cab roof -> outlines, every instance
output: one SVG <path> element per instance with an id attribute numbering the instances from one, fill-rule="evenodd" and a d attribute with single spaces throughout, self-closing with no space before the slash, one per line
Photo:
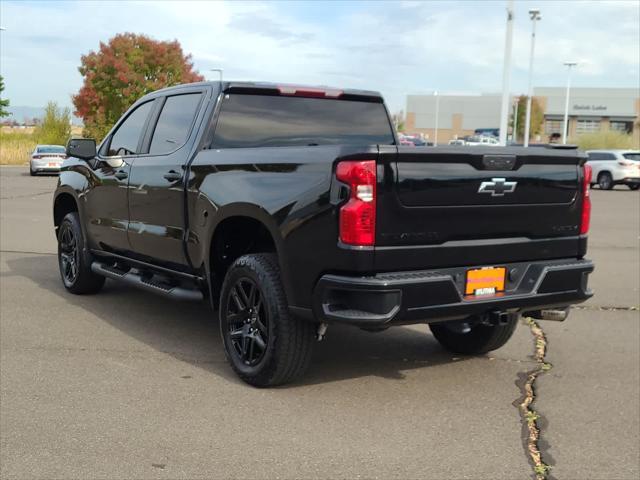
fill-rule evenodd
<path id="1" fill-rule="evenodd" d="M 190 87 L 206 86 L 215 88 L 227 93 L 238 93 L 272 95 L 295 96 L 315 98 L 329 98 L 350 100 L 368 101 L 378 103 L 383 103 L 383 98 L 381 94 L 376 91 L 352 89 L 346 89 L 324 86 L 317 86 L 267 82 L 223 81 L 208 81 L 185 84 L 182 84 L 165 88 L 152 93 L 155 94 L 164 94 Z"/>

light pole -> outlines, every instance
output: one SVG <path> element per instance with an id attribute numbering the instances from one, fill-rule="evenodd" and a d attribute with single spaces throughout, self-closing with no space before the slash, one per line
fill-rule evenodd
<path id="1" fill-rule="evenodd" d="M 210 69 L 210 71 L 214 72 L 218 72 L 220 77 L 219 79 L 221 83 L 223 79 L 223 69 L 215 68 L 214 69 Z"/>
<path id="2" fill-rule="evenodd" d="M 435 101 L 435 120 L 434 141 L 434 146 L 438 146 L 438 133 L 439 111 L 439 100 L 438 91 L 434 91 Z"/>
<path id="3" fill-rule="evenodd" d="M 499 136 L 500 145 L 506 145 L 508 124 L 509 108 L 510 71 L 511 67 L 512 46 L 513 26 L 513 0 L 508 0 L 507 5 L 507 19 L 503 71 L 503 83 Z"/>
<path id="4" fill-rule="evenodd" d="M 517 143 L 517 131 L 518 115 L 518 111 L 519 101 L 520 97 L 517 97 L 514 103 L 514 114 L 512 140 L 515 143 Z"/>
<path id="5" fill-rule="evenodd" d="M 532 34 L 531 39 L 530 62 L 529 69 L 528 92 L 526 113 L 525 120 L 524 143 L 524 147 L 528 147 L 529 143 L 531 109 L 532 97 L 532 88 L 533 66 L 534 61 L 535 39 L 536 22 L 542 18 L 539 9 L 532 9 L 528 11 L 532 22 Z"/>
<path id="6" fill-rule="evenodd" d="M 563 124 L 562 141 L 563 145 L 567 143 L 568 129 L 569 99 L 570 99 L 570 89 L 571 71 L 572 67 L 577 66 L 577 62 L 564 62 L 564 65 L 567 66 L 567 82 L 565 103 L 564 118 Z"/>

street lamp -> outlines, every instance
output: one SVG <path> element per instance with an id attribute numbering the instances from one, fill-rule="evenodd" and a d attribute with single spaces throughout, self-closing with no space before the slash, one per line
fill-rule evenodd
<path id="1" fill-rule="evenodd" d="M 439 110 L 439 100 L 438 91 L 434 91 L 435 101 L 435 119 L 434 140 L 434 146 L 438 146 L 438 132 Z"/>
<path id="2" fill-rule="evenodd" d="M 501 109 L 499 136 L 499 141 L 500 145 L 506 145 L 507 137 L 509 101 L 510 78 L 512 46 L 513 26 L 513 0 L 508 0 L 507 5 L 507 20 L 503 66 L 503 73 Z"/>
<path id="3" fill-rule="evenodd" d="M 217 68 L 213 68 L 215 69 L 211 69 L 208 71 L 217 72 L 218 72 L 220 77 L 219 79 L 221 83 L 223 79 L 223 69 Z"/>
<path id="4" fill-rule="evenodd" d="M 567 68 L 567 82 L 565 103 L 564 118 L 563 124 L 562 141 L 563 145 L 567 143 L 568 129 L 569 99 L 570 99 L 570 89 L 571 71 L 572 67 L 579 65 L 577 62 L 564 62 L 564 64 Z"/>
<path id="5" fill-rule="evenodd" d="M 516 98 L 514 102 L 513 125 L 512 136 L 512 141 L 517 144 L 517 135 L 518 117 L 518 113 L 519 101 L 520 97 L 516 97 Z"/>
<path id="6" fill-rule="evenodd" d="M 528 11 L 532 22 L 532 34 L 531 39 L 530 62 L 529 69 L 528 92 L 526 111 L 525 122 L 524 143 L 524 147 L 528 147 L 529 141 L 530 125 L 532 94 L 532 88 L 533 66 L 534 61 L 535 39 L 536 22 L 542 18 L 539 9 L 532 9 Z"/>

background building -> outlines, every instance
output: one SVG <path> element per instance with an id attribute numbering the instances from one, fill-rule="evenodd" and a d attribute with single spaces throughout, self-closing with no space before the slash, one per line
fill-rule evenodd
<path id="1" fill-rule="evenodd" d="M 610 130 L 632 134 L 635 140 L 640 139 L 640 126 L 638 122 L 640 115 L 640 90 L 631 88 L 572 88 L 570 93 L 569 112 L 569 139 L 581 134 Z M 562 134 L 566 89 L 559 87 L 534 88 L 534 95 L 538 100 L 544 112 L 544 132 L 547 136 L 556 133 Z"/>
<path id="2" fill-rule="evenodd" d="M 406 133 L 422 133 L 433 142 L 436 125 L 436 102 L 438 102 L 438 143 L 445 143 L 452 139 L 474 134 L 476 128 L 498 128 L 500 121 L 500 110 L 501 96 L 497 94 L 476 95 L 408 95 L 407 100 L 405 127 Z M 578 135 L 592 132 L 613 130 L 632 134 L 635 142 L 640 143 L 640 89 L 628 88 L 571 88 L 569 109 L 569 139 L 574 138 Z M 546 142 L 551 134 L 562 132 L 566 88 L 562 87 L 543 87 L 534 89 L 534 94 L 544 112 L 544 126 L 541 140 Z M 513 105 L 513 97 L 509 104 Z"/>
<path id="3" fill-rule="evenodd" d="M 472 135 L 477 128 L 499 128 L 500 118 L 501 94 L 482 94 L 480 95 L 408 95 L 407 100 L 405 127 L 406 133 L 422 133 L 432 141 L 435 137 L 436 119 L 436 102 L 438 102 L 438 143 L 446 143 L 450 140 L 468 135 Z"/>

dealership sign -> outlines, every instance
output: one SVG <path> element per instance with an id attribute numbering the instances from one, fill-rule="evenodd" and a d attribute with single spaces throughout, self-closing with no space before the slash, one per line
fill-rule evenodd
<path id="1" fill-rule="evenodd" d="M 573 110 L 576 111 L 588 111 L 592 112 L 601 111 L 606 111 L 608 106 L 604 105 L 600 105 L 578 104 L 574 104 L 573 106 Z"/>

